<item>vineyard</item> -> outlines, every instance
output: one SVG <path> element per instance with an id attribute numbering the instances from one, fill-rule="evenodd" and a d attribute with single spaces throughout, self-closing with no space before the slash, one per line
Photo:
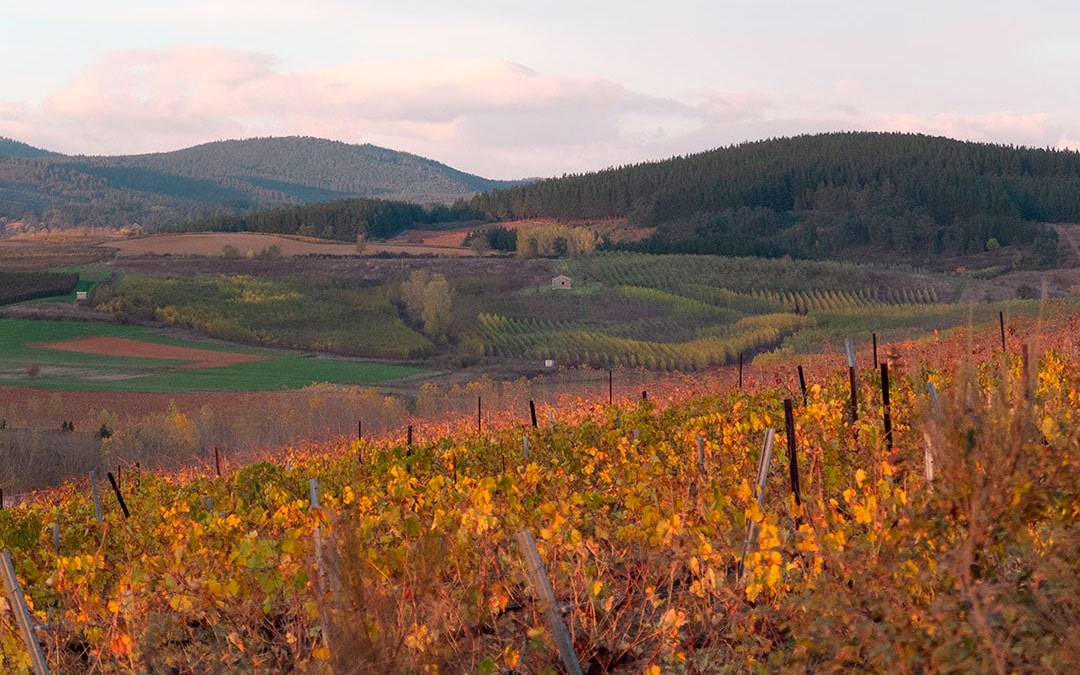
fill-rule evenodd
<path id="1" fill-rule="evenodd" d="M 812 320 L 792 314 L 771 314 L 743 318 L 713 334 L 683 343 L 659 343 L 629 338 L 623 338 L 573 328 L 568 325 L 547 321 L 520 321 L 495 315 L 481 314 L 479 320 L 485 355 L 555 360 L 561 363 L 582 364 L 595 367 L 641 367 L 653 370 L 678 370 L 687 371 L 730 363 L 740 354 L 776 345 L 785 336 L 813 324 Z"/>
<path id="2" fill-rule="evenodd" d="M 311 350 L 388 359 L 401 359 L 430 353 L 434 347 L 426 338 L 404 325 L 390 299 L 387 287 L 343 287 L 330 281 L 310 283 L 295 279 L 282 280 L 240 275 L 178 279 L 161 276 L 127 275 L 113 286 L 98 291 L 98 310 L 126 316 L 130 315 L 171 325 L 186 326 L 211 337 L 249 344 Z"/>
<path id="3" fill-rule="evenodd" d="M 817 344 L 863 318 L 883 314 L 890 317 L 889 328 L 901 334 L 906 327 L 931 321 L 942 327 L 954 325 L 964 310 L 963 306 L 941 302 L 934 286 L 903 285 L 883 271 L 849 264 L 683 255 L 662 256 L 628 253 L 598 253 L 578 260 L 573 274 L 587 283 L 573 294 L 553 294 L 527 302 L 501 302 L 498 311 L 481 311 L 466 343 L 479 355 L 505 359 L 552 360 L 561 365 L 601 367 L 637 367 L 662 371 L 693 371 L 736 362 L 740 355 L 776 349 L 790 342 L 800 345 L 802 333 L 810 333 Z"/>
<path id="4" fill-rule="evenodd" d="M 1080 664 L 1080 547 L 1080 393 L 1080 368 L 1071 333 L 1034 326 L 1031 333 L 1011 330 L 1004 353 L 995 332 L 893 349 L 887 373 L 860 352 L 853 411 L 847 371 L 816 365 L 805 393 L 792 383 L 791 364 L 776 368 L 746 390 L 718 389 L 709 397 L 669 388 L 632 404 L 612 406 L 579 397 L 541 408 L 530 420 L 528 401 L 472 418 L 430 423 L 444 432 L 329 443 L 280 451 L 243 467 L 227 460 L 164 476 L 126 466 L 114 492 L 101 482 L 100 517 L 85 479 L 0 511 L 0 543 L 13 559 L 46 660 L 54 671 L 552 672 L 560 668 L 557 616 L 569 632 L 571 650 L 585 672 L 766 672 L 780 670 L 887 672 L 1073 672 Z M 0 670 L 28 670 L 31 661 L 6 599 L 0 622 Z M 558 605 L 546 613 L 519 533 L 532 534 Z M 762 463 L 770 428 L 778 431 L 769 464 Z"/>
<path id="5" fill-rule="evenodd" d="M 788 294 L 788 302 L 794 302 L 791 294 L 794 289 L 817 289 L 821 292 L 833 291 L 844 302 L 862 303 L 870 301 L 888 304 L 936 301 L 936 293 L 932 288 L 904 287 L 886 287 L 875 281 L 871 274 L 873 267 L 826 261 L 795 261 L 787 259 L 749 258 L 685 255 L 653 255 L 622 252 L 600 254 L 583 259 L 580 263 L 583 272 L 609 285 L 630 286 L 652 286 L 678 293 L 689 287 L 692 298 L 713 288 L 728 289 L 734 293 L 766 297 Z"/>
<path id="6" fill-rule="evenodd" d="M 33 272 L 0 272 L 0 305 L 9 304 L 32 299 L 71 294 L 79 283 L 79 275 L 67 273 Z"/>
<path id="7" fill-rule="evenodd" d="M 895 340 L 967 323 L 969 304 L 962 297 L 985 299 L 989 292 L 980 280 L 961 275 L 931 273 L 903 267 L 800 260 L 683 255 L 662 255 L 601 251 L 562 261 L 482 258 L 449 262 L 435 259 L 382 260 L 369 258 L 328 262 L 303 258 L 276 260 L 164 257 L 159 260 L 117 259 L 110 276 L 95 288 L 94 309 L 118 322 L 157 323 L 247 345 L 303 350 L 374 359 L 419 361 L 436 368 L 476 367 L 479 373 L 491 367 L 513 373 L 535 374 L 549 358 L 562 367 L 641 367 L 660 372 L 694 372 L 778 349 L 805 354 L 822 343 L 860 330 L 876 316 L 888 316 L 887 323 L 867 326 L 885 339 Z M 407 280 L 425 272 L 446 279 L 445 294 L 426 298 L 405 291 Z M 551 289 L 550 280 L 563 272 L 573 279 L 572 289 Z M 423 320 L 423 303 L 428 304 L 429 320 Z"/>

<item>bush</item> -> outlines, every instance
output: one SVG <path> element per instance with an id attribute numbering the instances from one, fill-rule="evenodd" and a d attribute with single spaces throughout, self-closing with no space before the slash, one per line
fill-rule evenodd
<path id="1" fill-rule="evenodd" d="M 282 258 L 282 252 L 281 247 L 277 244 L 273 244 L 272 246 L 262 248 L 258 256 L 259 258 L 267 260 L 277 260 Z"/>

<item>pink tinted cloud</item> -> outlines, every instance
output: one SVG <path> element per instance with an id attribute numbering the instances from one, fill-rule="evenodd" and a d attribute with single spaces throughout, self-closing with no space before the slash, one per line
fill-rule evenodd
<path id="1" fill-rule="evenodd" d="M 1050 116 L 1044 113 L 1019 113 L 1008 111 L 998 111 L 982 114 L 966 114 L 953 112 L 934 115 L 917 115 L 905 114 L 887 115 L 867 120 L 877 128 L 884 130 L 920 133 L 981 142 L 997 142 L 1039 146 L 1046 144 L 1051 135 Z"/>
<path id="2" fill-rule="evenodd" d="M 216 47 L 189 47 L 172 49 L 115 52 L 86 68 L 73 83 L 51 94 L 41 105 L 39 125 L 68 130 L 69 139 L 59 145 L 61 150 L 112 154 L 157 151 L 228 137 L 295 134 L 328 136 L 352 142 L 370 141 L 439 158 L 460 155 L 467 148 L 475 155 L 498 153 L 496 147 L 514 147 L 527 160 L 529 148 L 619 142 L 619 118 L 629 113 L 673 116 L 681 111 L 683 103 L 636 94 L 613 82 L 589 77 L 541 74 L 523 66 L 499 60 L 417 61 L 348 64 L 332 68 L 302 71 L 282 71 L 270 56 Z"/>
<path id="3" fill-rule="evenodd" d="M 87 67 L 79 77 L 32 108 L 0 102 L 0 133 L 59 151 L 110 154 L 168 150 L 219 139 L 267 135 L 313 135 L 351 142 L 369 142 L 438 159 L 463 169 L 497 177 L 559 174 L 706 150 L 717 146 L 765 137 L 847 129 L 910 131 L 973 140 L 1045 145 L 1067 135 L 1067 129 L 1053 129 L 1048 114 L 1015 112 L 869 115 L 841 106 L 826 93 L 812 100 L 783 100 L 752 92 L 713 94 L 688 102 L 645 95 L 600 78 L 546 74 L 500 60 L 401 61 L 357 63 L 312 70 L 285 70 L 271 56 L 221 47 L 195 46 L 166 49 L 113 52 Z M 832 96 L 846 98 L 847 85 L 841 80 Z"/>
<path id="4" fill-rule="evenodd" d="M 859 81 L 856 79 L 850 78 L 836 81 L 833 84 L 833 88 L 835 92 L 843 94 L 846 93 L 850 93 L 856 90 L 859 85 Z"/>

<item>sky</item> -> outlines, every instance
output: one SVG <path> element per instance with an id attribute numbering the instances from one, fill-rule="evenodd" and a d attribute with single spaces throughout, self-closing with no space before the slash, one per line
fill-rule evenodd
<path id="1" fill-rule="evenodd" d="M 372 144 L 422 155 L 481 176 L 506 179 L 580 173 L 771 137 L 844 130 L 907 131 L 985 142 L 1080 149 L 1080 3 L 1063 1 L 873 0 L 545 0 L 485 0 L 352 2 L 333 0 L 0 0 L 0 135 L 61 153 L 110 155 L 164 151 L 222 139 L 301 135 Z"/>

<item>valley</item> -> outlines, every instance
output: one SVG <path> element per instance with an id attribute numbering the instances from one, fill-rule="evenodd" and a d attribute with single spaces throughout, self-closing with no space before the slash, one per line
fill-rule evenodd
<path id="1" fill-rule="evenodd" d="M 895 184 L 870 171 L 859 189 L 823 183 L 790 203 L 780 190 L 755 191 L 775 166 L 707 195 L 654 177 L 774 151 L 755 147 L 546 181 L 461 197 L 451 205 L 343 199 L 262 209 L 203 205 L 153 234 L 113 214 L 72 227 L 8 220 L 0 258 L 0 542 L 13 553 L 37 622 L 51 626 L 43 647 L 57 669 L 198 669 L 211 660 L 226 669 L 341 670 L 357 659 L 405 671 L 541 672 L 559 663 L 521 556 L 523 531 L 534 536 L 573 632 L 572 649 L 591 672 L 712 672 L 744 668 L 888 670 L 897 644 L 910 662 L 988 669 L 991 657 L 1015 664 L 1068 660 L 1071 632 L 1041 623 L 1042 607 L 1074 591 L 1077 448 L 1075 392 L 1080 275 L 1073 205 L 1028 177 L 987 174 L 959 207 L 945 204 L 963 191 L 922 194 L 922 179 L 901 180 L 909 160 L 892 156 Z M 866 170 L 859 142 L 942 150 L 937 140 L 829 137 L 823 148 L 852 143 L 846 171 Z M 0 668 L 23 669 L 28 660 L 5 615 L 0 618 Z M 167 169 L 163 156 L 131 173 L 100 161 L 96 176 L 146 187 L 144 171 Z M 990 629 L 965 618 L 974 571 L 996 600 L 981 609 Z M 786 159 L 788 193 L 822 165 Z M 91 484 L 105 472 L 117 501 L 93 505 Z M 1047 584 L 1034 591 L 1013 583 L 1018 564 Z M 995 213 L 1007 195 L 1030 212 Z M 627 209 L 626 184 L 647 209 Z M 975 159 L 999 150 L 962 146 Z M 971 167 L 950 154 L 961 177 Z"/>

